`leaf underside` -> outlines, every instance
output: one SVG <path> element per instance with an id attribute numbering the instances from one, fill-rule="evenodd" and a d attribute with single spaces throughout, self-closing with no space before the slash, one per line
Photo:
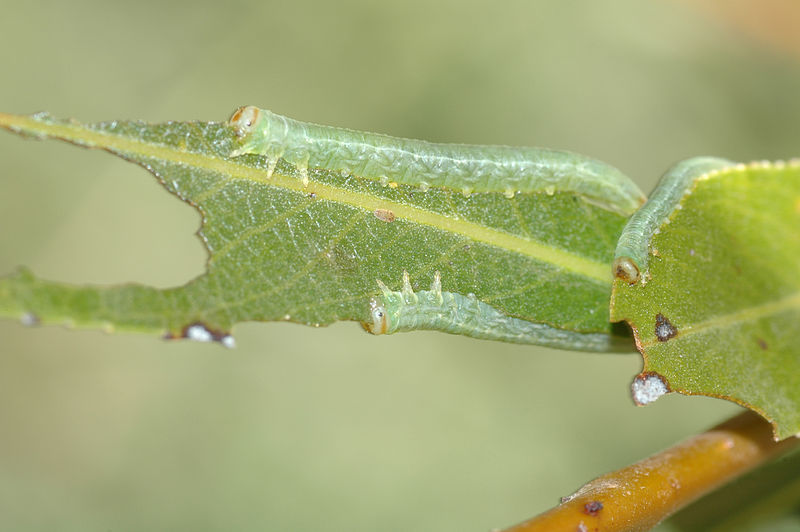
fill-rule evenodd
<path id="1" fill-rule="evenodd" d="M 151 124 L 118 121 L 85 125 L 37 114 L 31 117 L 0 114 L 0 126 L 28 137 L 61 139 L 86 147 L 104 149 L 151 171 L 167 190 L 200 210 L 203 221 L 199 234 L 209 252 L 207 272 L 180 287 L 161 289 L 132 284 L 116 286 L 77 286 L 40 280 L 25 269 L 0 279 L 0 315 L 36 322 L 158 333 L 171 337 L 224 340 L 237 322 L 283 320 L 318 326 L 341 320 L 370 321 L 370 300 L 380 294 L 378 280 L 399 291 L 404 270 L 408 272 L 413 290 L 427 289 L 439 271 L 443 291 L 473 295 L 508 316 L 579 333 L 601 333 L 617 339 L 609 322 L 608 302 L 611 288 L 610 263 L 625 217 L 566 192 L 518 194 L 511 199 L 498 192 L 463 195 L 461 191 L 384 183 L 320 169 L 310 169 L 307 184 L 295 167 L 281 160 L 270 177 L 266 158 L 252 154 L 231 158 L 238 139 L 225 123 L 179 123 Z"/>
<path id="2" fill-rule="evenodd" d="M 798 340 L 800 329 L 800 162 L 737 165 L 699 177 L 649 243 L 649 268 L 634 285 L 616 279 L 612 299 L 612 320 L 628 320 L 645 361 L 644 374 L 657 373 L 672 391 L 724 398 L 756 410 L 772 423 L 778 439 L 800 433 L 800 344 Z"/>

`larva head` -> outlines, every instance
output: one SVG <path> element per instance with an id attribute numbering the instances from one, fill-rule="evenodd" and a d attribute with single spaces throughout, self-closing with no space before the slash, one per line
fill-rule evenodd
<path id="1" fill-rule="evenodd" d="M 250 154 L 266 155 L 272 159 L 276 159 L 282 156 L 286 146 L 286 140 L 288 133 L 288 124 L 284 118 L 269 111 L 252 106 L 246 106 L 238 109 L 231 117 L 228 122 L 239 138 L 239 146 L 231 155 L 236 156 Z"/>
<path id="2" fill-rule="evenodd" d="M 630 257 L 617 257 L 613 264 L 613 272 L 615 277 L 623 280 L 631 284 L 635 284 L 638 280 L 640 276 L 640 270 Z"/>
<path id="3" fill-rule="evenodd" d="M 236 110 L 229 120 L 229 125 L 233 126 L 238 137 L 246 137 L 252 133 L 255 129 L 257 124 L 260 120 L 262 113 L 260 109 L 254 106 L 245 106 Z"/>
<path id="4" fill-rule="evenodd" d="M 387 334 L 388 324 L 388 315 L 383 305 L 376 299 L 374 298 L 370 300 L 370 309 L 371 321 L 362 323 L 363 328 L 374 335 Z"/>

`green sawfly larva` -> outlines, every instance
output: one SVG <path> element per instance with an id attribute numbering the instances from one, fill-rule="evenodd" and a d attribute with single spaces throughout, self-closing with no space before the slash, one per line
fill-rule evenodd
<path id="1" fill-rule="evenodd" d="M 258 154 L 268 158 L 268 175 L 272 174 L 279 158 L 297 167 L 303 179 L 304 185 L 308 185 L 308 168 L 317 168 L 343 172 L 364 178 L 380 180 L 383 184 L 398 183 L 419 186 L 422 191 L 430 187 L 440 187 L 465 193 L 497 192 L 512 198 L 516 193 L 539 193 L 572 192 L 608 210 L 629 216 L 644 202 L 644 196 L 635 184 L 618 170 L 600 161 L 569 152 L 537 148 L 432 143 L 297 121 L 253 106 L 239 108 L 228 121 L 240 139 L 239 146 L 231 155 Z"/>
<path id="2" fill-rule="evenodd" d="M 615 276 L 631 284 L 636 283 L 646 271 L 648 263 L 648 249 L 650 241 L 661 225 L 668 221 L 670 214 L 674 211 L 685 194 L 690 191 L 696 179 L 708 173 L 730 167 L 736 164 L 728 160 L 714 157 L 696 157 L 679 162 L 666 172 L 643 207 L 636 211 L 627 222 L 617 244 L 613 269 Z"/>
<path id="3" fill-rule="evenodd" d="M 371 322 L 363 323 L 364 329 L 373 334 L 389 334 L 401 331 L 424 330 L 434 330 L 484 339 L 524 344 L 535 344 L 554 348 L 597 352 L 620 350 L 620 340 L 604 333 L 578 333 L 512 317 L 479 300 L 472 294 L 465 295 L 443 291 L 439 272 L 435 273 L 431 289 L 413 292 L 408 273 L 404 271 L 401 291 L 392 291 L 383 282 L 377 280 L 382 295 L 370 300 Z"/>

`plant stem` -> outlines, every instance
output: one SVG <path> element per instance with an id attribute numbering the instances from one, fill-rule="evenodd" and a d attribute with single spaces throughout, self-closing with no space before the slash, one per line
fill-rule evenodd
<path id="1" fill-rule="evenodd" d="M 508 528 L 503 532 L 530 532 L 545 531 L 594 532 L 637 531 L 648 530 L 673 513 L 695 500 L 779 454 L 787 451 L 800 443 L 800 438 L 791 437 L 779 442 L 774 441 L 771 425 L 753 411 L 747 411 L 705 432 L 621 470 L 607 474 L 589 482 L 572 495 L 563 499 L 560 505 L 523 523 Z"/>

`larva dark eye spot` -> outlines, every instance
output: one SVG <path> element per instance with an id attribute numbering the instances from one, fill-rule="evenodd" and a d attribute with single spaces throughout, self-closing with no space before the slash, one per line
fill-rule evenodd
<path id="1" fill-rule="evenodd" d="M 231 117 L 229 121 L 229 124 L 234 127 L 238 136 L 244 136 L 252 130 L 258 121 L 261 115 L 261 110 L 254 106 L 246 106 L 238 109 Z"/>
<path id="2" fill-rule="evenodd" d="M 386 334 L 388 327 L 388 322 L 385 308 L 375 299 L 370 300 L 370 311 L 372 322 L 362 323 L 363 327 L 369 332 L 376 335 L 382 334 Z"/>

